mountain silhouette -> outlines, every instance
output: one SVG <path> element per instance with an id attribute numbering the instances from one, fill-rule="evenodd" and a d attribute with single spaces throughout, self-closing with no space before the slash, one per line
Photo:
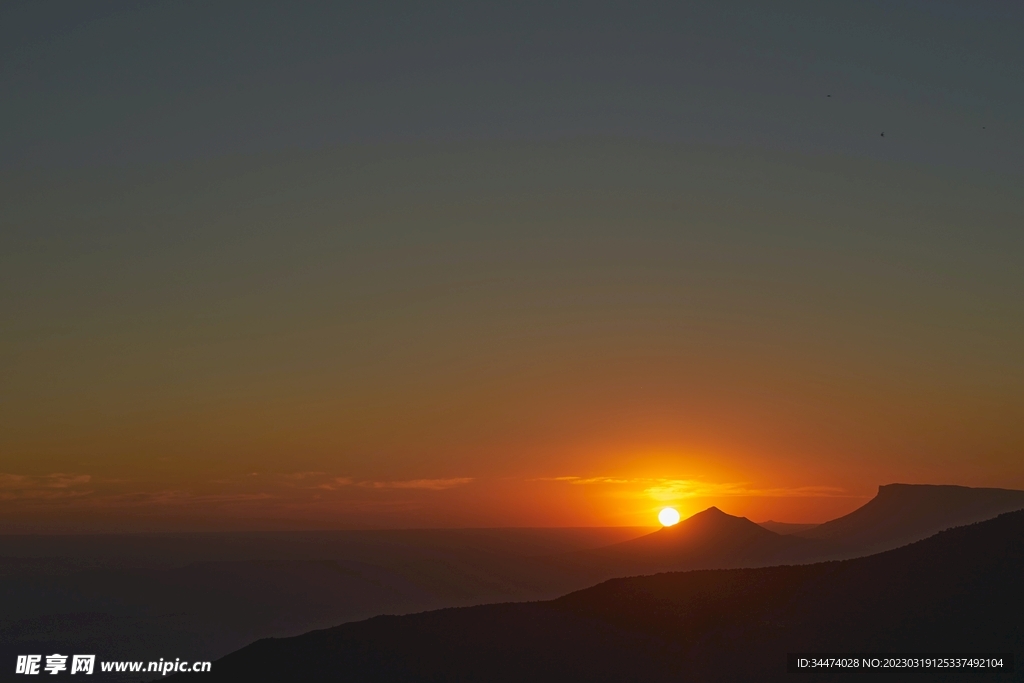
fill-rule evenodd
<path id="1" fill-rule="evenodd" d="M 514 682 L 523 681 L 793 681 L 795 676 L 786 672 L 786 654 L 792 652 L 1021 653 L 1024 648 L 1024 510 L 972 525 L 951 529 L 911 545 L 869 557 L 805 565 L 744 569 L 695 571 L 616 579 L 551 601 L 456 608 L 399 617 L 382 616 L 292 638 L 261 640 L 214 663 L 211 673 L 194 675 L 205 681 L 459 681 Z M 964 680 L 963 670 L 939 671 L 900 672 L 900 680 Z M 848 680 L 844 671 L 799 677 L 806 680 Z M 991 671 L 981 676 L 986 680 L 1014 680 L 1009 671 Z M 712 526 L 722 521 L 714 511 L 698 522 Z"/>
<path id="2" fill-rule="evenodd" d="M 634 573 L 712 568 L 750 567 L 809 561 L 830 555 L 834 550 L 829 542 L 780 535 L 752 522 L 746 518 L 726 514 L 716 507 L 711 507 L 676 524 L 643 536 L 602 548 L 578 553 L 595 563 L 614 567 L 622 573 Z"/>
<path id="3" fill-rule="evenodd" d="M 975 488 L 947 485 L 925 485 L 891 484 L 879 486 L 877 496 L 860 508 L 842 517 L 794 534 L 801 538 L 826 541 L 845 550 L 845 555 L 861 555 L 890 549 L 928 537 L 942 530 L 992 518 L 1005 512 L 1024 509 L 1024 491 L 990 488 Z"/>
<path id="4" fill-rule="evenodd" d="M 81 535 L 0 536 L 0 661 L 12 661 L 21 653 L 92 653 L 109 660 L 156 660 L 172 652 L 196 660 L 214 660 L 261 638 L 290 636 L 384 614 L 407 614 L 442 608 L 500 602 L 550 599 L 610 577 L 569 567 L 552 566 L 546 557 L 588 548 L 600 547 L 649 532 L 649 527 L 561 529 L 426 529 L 355 531 L 310 531 Z M 0 667 L 0 681 L 22 679 L 12 668 Z M 124 680 L 118 676 L 97 671 L 89 680 Z"/>
<path id="5" fill-rule="evenodd" d="M 385 614 L 401 615 L 439 609 L 513 601 L 546 600 L 617 577 L 696 569 L 751 568 L 854 558 L 903 545 L 940 530 L 978 521 L 1024 505 L 1024 491 L 898 484 L 879 487 L 879 495 L 853 513 L 808 531 L 791 534 L 710 508 L 666 529 L 520 529 L 406 530 L 80 536 L 6 536 L 0 567 L 0 655 L 4 658 L 27 652 L 95 652 L 111 659 L 157 659 L 172 651 L 211 661 L 261 638 L 291 636 Z"/>
<path id="6" fill-rule="evenodd" d="M 778 522 L 773 520 L 769 520 L 764 522 L 759 522 L 758 525 L 773 532 L 783 535 L 789 535 L 798 532 L 807 530 L 818 526 L 818 524 L 810 523 L 796 523 Z"/>
<path id="7" fill-rule="evenodd" d="M 757 567 L 859 557 L 896 548 L 927 537 L 946 529 L 992 518 L 1002 513 L 1024 508 L 1024 491 L 956 486 L 892 484 L 881 486 L 873 499 L 850 514 L 820 525 L 801 525 L 770 523 L 757 524 L 744 517 L 732 516 L 713 506 L 669 527 L 605 547 L 571 553 L 553 564 L 595 582 L 617 576 L 684 570 Z"/>

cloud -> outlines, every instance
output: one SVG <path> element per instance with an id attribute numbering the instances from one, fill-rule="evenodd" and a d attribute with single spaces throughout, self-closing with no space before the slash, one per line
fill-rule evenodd
<path id="1" fill-rule="evenodd" d="M 433 490 L 442 490 L 464 485 L 471 483 L 473 478 L 464 478 L 432 479 L 423 479 L 396 481 L 385 481 L 361 482 L 359 486 L 378 489 L 410 489 Z"/>
<path id="2" fill-rule="evenodd" d="M 354 483 L 352 479 L 348 477 L 334 477 L 329 481 L 315 485 L 311 488 L 333 491 L 345 487 L 352 486 Z"/>
<path id="3" fill-rule="evenodd" d="M 195 494 L 187 491 L 177 490 L 164 490 L 148 492 L 135 492 L 106 496 L 103 500 L 103 505 L 155 505 L 164 506 L 242 503 L 275 499 L 273 495 L 266 493 L 234 493 L 212 494 Z"/>
<path id="4" fill-rule="evenodd" d="M 845 490 L 837 487 L 815 486 L 784 488 L 758 488 L 744 482 L 734 483 L 714 483 L 691 479 L 649 478 L 626 478 L 603 476 L 592 477 L 563 476 L 542 479 L 542 480 L 563 482 L 575 485 L 630 485 L 643 488 L 638 492 L 629 492 L 633 495 L 649 497 L 661 501 L 667 501 L 691 498 L 727 497 L 849 497 Z"/>
<path id="5" fill-rule="evenodd" d="M 592 477 L 586 478 L 575 476 L 562 476 L 558 477 L 548 477 L 532 479 L 530 481 L 550 481 L 565 482 L 573 484 L 623 484 L 634 483 L 641 480 L 610 477 Z"/>
<path id="6" fill-rule="evenodd" d="M 820 486 L 814 487 L 777 488 L 762 488 L 752 487 L 746 483 L 709 483 L 692 480 L 678 480 L 666 479 L 658 482 L 644 489 L 644 494 L 657 500 L 672 500 L 690 498 L 717 497 L 840 497 L 845 496 L 845 491 L 841 488 Z"/>
<path id="7" fill-rule="evenodd" d="M 313 477 L 319 477 L 326 476 L 326 473 L 321 471 L 301 471 L 284 475 L 285 479 L 296 480 L 301 480 Z"/>
<path id="8" fill-rule="evenodd" d="M 0 489 L 22 489 L 45 488 L 55 489 L 68 488 L 89 483 L 92 478 L 91 475 L 72 475 L 61 473 L 37 476 L 11 474 L 7 473 L 0 473 Z"/>
<path id="9" fill-rule="evenodd" d="M 45 475 L 20 475 L 5 473 L 0 473 L 0 500 L 49 500 L 85 496 L 93 491 L 80 488 L 89 484 L 92 479 L 91 475 L 56 473 Z"/>
<path id="10" fill-rule="evenodd" d="M 465 485 L 471 483 L 475 479 L 467 477 L 402 480 L 387 480 L 373 481 L 369 480 L 357 481 L 350 477 L 333 477 L 328 480 L 313 485 L 309 488 L 330 491 L 335 491 L 350 487 L 357 487 L 371 489 L 437 490 L 443 490 Z M 288 475 L 290 478 L 303 479 L 307 476 Z M 300 473 L 304 475 L 313 475 L 321 473 Z"/>
<path id="11" fill-rule="evenodd" d="M 109 478 L 75 473 L 55 473 L 44 475 L 0 473 L 0 518 L 24 516 L 26 510 L 48 509 L 49 513 L 61 508 L 68 514 L 77 511 L 89 513 L 99 510 L 146 511 L 156 514 L 251 514 L 254 510 L 271 517 L 284 513 L 304 514 L 318 510 L 330 513 L 377 509 L 414 509 L 429 492 L 442 492 L 475 482 L 472 477 L 429 478 L 397 480 L 366 480 L 311 471 L 286 474 L 254 475 L 249 472 L 224 479 L 192 483 Z"/>

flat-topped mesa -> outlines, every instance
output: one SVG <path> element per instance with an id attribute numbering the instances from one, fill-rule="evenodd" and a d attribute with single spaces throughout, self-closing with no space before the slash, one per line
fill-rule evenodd
<path id="1" fill-rule="evenodd" d="M 1024 491 L 999 488 L 971 487 L 958 485 L 940 484 L 914 484 L 897 482 L 878 486 L 877 498 L 908 497 L 957 498 L 977 497 L 1024 494 Z"/>
<path id="2" fill-rule="evenodd" d="M 939 495 L 946 493 L 954 495 L 958 492 L 1004 490 L 1006 489 L 994 489 L 976 488 L 954 485 L 918 484 L 901 483 L 879 484 L 876 497 L 885 497 L 915 495 Z"/>
<path id="3" fill-rule="evenodd" d="M 811 539 L 827 540 L 846 547 L 850 553 L 863 554 L 890 549 L 925 538 L 943 530 L 990 519 L 1006 512 L 1024 509 L 1024 491 L 989 488 L 974 488 L 961 486 L 894 483 L 879 486 L 877 495 L 860 508 L 847 515 L 805 531 L 796 532 L 796 536 Z"/>

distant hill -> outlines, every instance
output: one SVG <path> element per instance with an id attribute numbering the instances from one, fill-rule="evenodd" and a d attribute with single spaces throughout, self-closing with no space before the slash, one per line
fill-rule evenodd
<path id="1" fill-rule="evenodd" d="M 757 523 L 762 527 L 780 535 L 787 535 L 811 529 L 820 525 L 812 523 L 808 524 L 798 523 L 788 523 L 769 520 L 768 521 Z"/>
<path id="2" fill-rule="evenodd" d="M 109 659 L 155 659 L 174 651 L 198 659 L 215 659 L 260 638 L 290 636 L 384 614 L 408 614 L 430 610 L 511 601 L 546 600 L 615 577 L 694 569 L 747 568 L 851 558 L 899 546 L 938 530 L 995 516 L 1006 509 L 1024 507 L 1024 492 L 947 486 L 881 486 L 877 497 L 852 514 L 810 530 L 786 535 L 712 508 L 666 529 L 464 529 L 47 536 L 0 536 L 0 660 L 28 652 L 92 652 Z M 96 680 L 114 680 L 97 672 Z"/>
<path id="3" fill-rule="evenodd" d="M 742 681 L 851 680 L 849 675 L 795 675 L 786 673 L 786 652 L 1015 652 L 1019 662 L 1024 647 L 1024 514 L 1022 510 L 970 526 L 952 529 L 906 547 L 873 556 L 837 562 L 752 569 L 710 570 L 617 579 L 551 601 L 449 609 L 400 617 L 378 617 L 292 638 L 261 640 L 214 663 L 212 672 L 195 676 L 204 681 L 449 681 L 513 682 L 526 681 Z M 900 674 L 899 680 L 967 680 L 963 671 Z M 1014 680 L 1011 673 L 997 673 L 971 677 L 986 680 Z"/>
<path id="4" fill-rule="evenodd" d="M 0 661 L 13 661 L 18 654 L 65 652 L 95 653 L 100 659 L 159 659 L 170 654 L 213 660 L 260 638 L 292 635 L 383 614 L 407 614 L 432 609 L 516 600 L 549 599 L 598 582 L 594 574 L 552 565 L 544 557 L 611 544 L 650 531 L 646 528 L 573 529 L 455 529 L 43 536 L 0 536 Z M 138 676 L 97 673 L 90 680 L 125 680 L 138 683 Z M 22 678 L 1 666 L 0 680 Z"/>
<path id="5" fill-rule="evenodd" d="M 828 542 L 784 536 L 768 530 L 743 517 L 728 515 L 714 506 L 676 524 L 645 535 L 603 548 L 577 553 L 592 563 L 612 567 L 621 574 L 712 568 L 750 567 L 807 562 L 832 554 L 834 550 Z"/>
<path id="6" fill-rule="evenodd" d="M 896 548 L 927 537 L 943 530 L 992 518 L 1004 512 L 1024 509 L 1024 491 L 954 486 L 893 484 L 880 486 L 875 498 L 848 515 L 819 525 L 800 525 L 771 522 L 756 524 L 746 518 L 729 515 L 713 506 L 673 526 L 605 547 L 571 553 L 565 562 L 551 562 L 578 576 L 592 578 L 594 582 L 617 576 L 697 569 L 737 568 L 806 563 L 834 559 L 849 559 Z"/>
<path id="7" fill-rule="evenodd" d="M 1024 491 L 942 485 L 891 484 L 880 486 L 876 497 L 860 508 L 845 516 L 793 535 L 802 538 L 827 541 L 847 550 L 846 555 L 861 555 L 890 549 L 928 537 L 942 530 L 992 518 L 1005 512 L 1024 509 Z"/>

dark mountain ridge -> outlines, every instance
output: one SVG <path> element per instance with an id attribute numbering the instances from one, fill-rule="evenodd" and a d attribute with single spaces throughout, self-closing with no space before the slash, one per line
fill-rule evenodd
<path id="1" fill-rule="evenodd" d="M 616 569 L 619 574 L 646 573 L 712 568 L 752 567 L 806 562 L 830 556 L 836 551 L 829 542 L 780 535 L 752 522 L 746 518 L 729 515 L 712 506 L 672 526 L 666 527 L 652 533 L 602 548 L 576 553 L 592 564 Z"/>
<path id="2" fill-rule="evenodd" d="M 154 659 L 172 653 L 213 660 L 260 638 L 290 636 L 375 616 L 509 601 L 546 600 L 616 577 L 680 570 L 759 567 L 858 557 L 869 553 L 861 548 L 887 549 L 904 544 L 908 534 L 924 535 L 1020 504 L 1024 491 L 890 484 L 859 510 L 824 526 L 831 530 L 828 539 L 776 534 L 743 518 L 708 509 L 674 526 L 651 533 L 645 529 L 471 529 L 98 535 L 94 536 L 0 536 L 0 655 L 73 649 L 113 659 Z"/>
<path id="3" fill-rule="evenodd" d="M 769 520 L 762 522 L 757 525 L 781 535 L 789 535 L 800 531 L 804 531 L 820 525 L 816 523 L 794 523 L 780 522 L 773 520 Z"/>
<path id="4" fill-rule="evenodd" d="M 863 506 L 844 516 L 804 531 L 795 532 L 794 536 L 806 539 L 822 540 L 844 548 L 846 556 L 861 555 L 895 548 L 930 536 L 944 529 L 990 519 L 1002 513 L 1024 509 L 1024 491 L 992 488 L 976 488 L 948 485 L 915 485 L 899 483 L 879 486 L 877 495 Z"/>
<path id="5" fill-rule="evenodd" d="M 449 609 L 400 617 L 378 617 L 292 638 L 261 640 L 214 663 L 212 674 L 202 674 L 204 681 L 490 681 L 787 681 L 786 652 L 1011 652 L 1024 655 L 1024 581 L 1024 510 L 972 525 L 951 529 L 911 545 L 869 557 L 805 565 L 749 569 L 705 570 L 616 579 L 551 601 Z M 963 671 L 927 671 L 900 675 L 901 680 L 963 680 Z M 805 680 L 840 680 L 848 671 L 802 675 Z M 1014 674 L 999 671 L 985 674 L 985 680 L 1014 680 Z"/>
<path id="6" fill-rule="evenodd" d="M 436 529 L 414 530 L 208 533 L 49 536 L 0 536 L 0 660 L 9 661 L 23 653 L 90 652 L 105 660 L 156 660 L 169 654 L 211 661 L 260 638 L 290 636 L 382 614 L 404 614 L 439 608 L 509 601 L 548 599 L 597 582 L 592 576 L 551 565 L 544 556 L 606 545 L 649 531 L 644 528 L 575 529 Z M 138 681 L 138 677 L 95 673 L 94 679 Z M 18 680 L 12 669 L 0 669 L 0 680 Z"/>
<path id="7" fill-rule="evenodd" d="M 853 558 L 893 549 L 930 536 L 945 529 L 993 518 L 1001 513 L 1024 509 L 1024 491 L 936 485 L 889 484 L 880 486 L 877 496 L 850 514 L 819 525 L 784 525 L 777 531 L 711 507 L 673 526 L 605 547 L 571 553 L 572 561 L 564 564 L 575 565 L 577 574 L 598 580 L 624 575 L 686 570 L 755 567 Z"/>

